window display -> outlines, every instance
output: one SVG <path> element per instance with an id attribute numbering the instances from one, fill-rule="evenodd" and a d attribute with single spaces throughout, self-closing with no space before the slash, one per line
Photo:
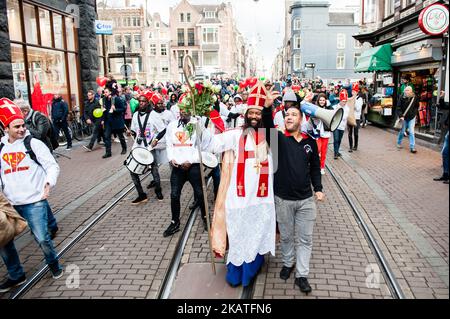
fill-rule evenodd
<path id="1" fill-rule="evenodd" d="M 70 108 L 80 105 L 80 85 L 78 67 L 77 36 L 74 18 L 38 5 L 15 0 L 7 0 L 8 23 L 10 27 L 11 56 L 14 84 L 15 98 L 22 98 L 28 100 L 33 109 L 48 114 L 49 104 L 54 94 L 58 93 L 66 100 Z M 25 37 L 21 33 L 22 29 L 25 30 Z M 23 9 L 23 21 L 20 13 Z"/>
<path id="2" fill-rule="evenodd" d="M 386 117 L 390 117 L 394 115 L 393 108 L 394 103 L 393 102 L 394 90 L 393 75 L 390 71 L 389 73 L 378 73 L 376 78 L 377 82 L 377 90 L 376 94 L 372 97 L 372 103 L 371 111 L 377 113 L 381 116 Z"/>

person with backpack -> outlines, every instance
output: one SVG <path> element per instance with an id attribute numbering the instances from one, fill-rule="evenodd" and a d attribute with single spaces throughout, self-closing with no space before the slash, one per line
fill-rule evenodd
<path id="1" fill-rule="evenodd" d="M 25 124 L 27 129 L 33 137 L 40 140 L 48 147 L 51 153 L 55 148 L 52 142 L 52 138 L 53 134 L 52 125 L 47 117 L 43 114 L 38 111 L 33 110 L 27 102 L 21 99 L 19 102 L 14 101 L 20 108 L 25 120 Z"/>
<path id="2" fill-rule="evenodd" d="M 26 129 L 24 118 L 19 107 L 7 98 L 1 98 L 0 103 L 0 120 L 5 130 L 5 136 L 1 138 L 0 149 L 0 185 L 4 195 L 17 211 L 27 222 L 36 241 L 44 253 L 45 259 L 54 279 L 62 278 L 63 270 L 59 262 L 48 227 L 48 216 L 49 204 L 47 200 L 51 189 L 55 186 L 60 170 L 59 166 L 46 145 L 38 139 L 32 137 Z M 0 253 L 8 271 L 8 279 L 0 285 L 0 292 L 5 292 L 18 285 L 22 284 L 26 280 L 24 271 L 22 266 L 13 240 L 0 249 Z"/>

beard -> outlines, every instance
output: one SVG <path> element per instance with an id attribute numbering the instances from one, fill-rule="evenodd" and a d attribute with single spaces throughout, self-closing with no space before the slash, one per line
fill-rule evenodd
<path id="1" fill-rule="evenodd" d="M 255 120 L 257 121 L 256 125 L 252 124 L 252 119 L 246 116 L 245 119 L 245 127 L 250 128 L 250 127 L 256 130 L 263 127 L 262 119 L 259 120 Z"/>

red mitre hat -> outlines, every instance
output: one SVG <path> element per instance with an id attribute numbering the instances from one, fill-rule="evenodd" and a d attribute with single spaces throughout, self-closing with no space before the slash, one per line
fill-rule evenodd
<path id="1" fill-rule="evenodd" d="M 13 121 L 18 119 L 22 119 L 23 120 L 24 118 L 19 107 L 10 100 L 7 98 L 1 98 L 0 101 L 0 122 L 2 123 L 5 128 Z"/>
<path id="2" fill-rule="evenodd" d="M 247 103 L 248 107 L 246 108 L 248 109 L 257 108 L 255 109 L 263 110 L 267 97 L 267 92 L 263 82 L 259 81 L 258 81 L 256 85 L 251 88 Z"/>

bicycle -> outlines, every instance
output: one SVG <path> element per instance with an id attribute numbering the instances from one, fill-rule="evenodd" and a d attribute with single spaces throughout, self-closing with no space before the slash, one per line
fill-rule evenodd
<path id="1" fill-rule="evenodd" d="M 70 127 L 73 133 L 73 137 L 77 140 L 80 141 L 87 137 L 91 136 L 93 131 L 92 125 L 87 124 L 85 119 L 81 116 L 79 107 L 76 106 L 71 112 L 71 120 Z"/>

